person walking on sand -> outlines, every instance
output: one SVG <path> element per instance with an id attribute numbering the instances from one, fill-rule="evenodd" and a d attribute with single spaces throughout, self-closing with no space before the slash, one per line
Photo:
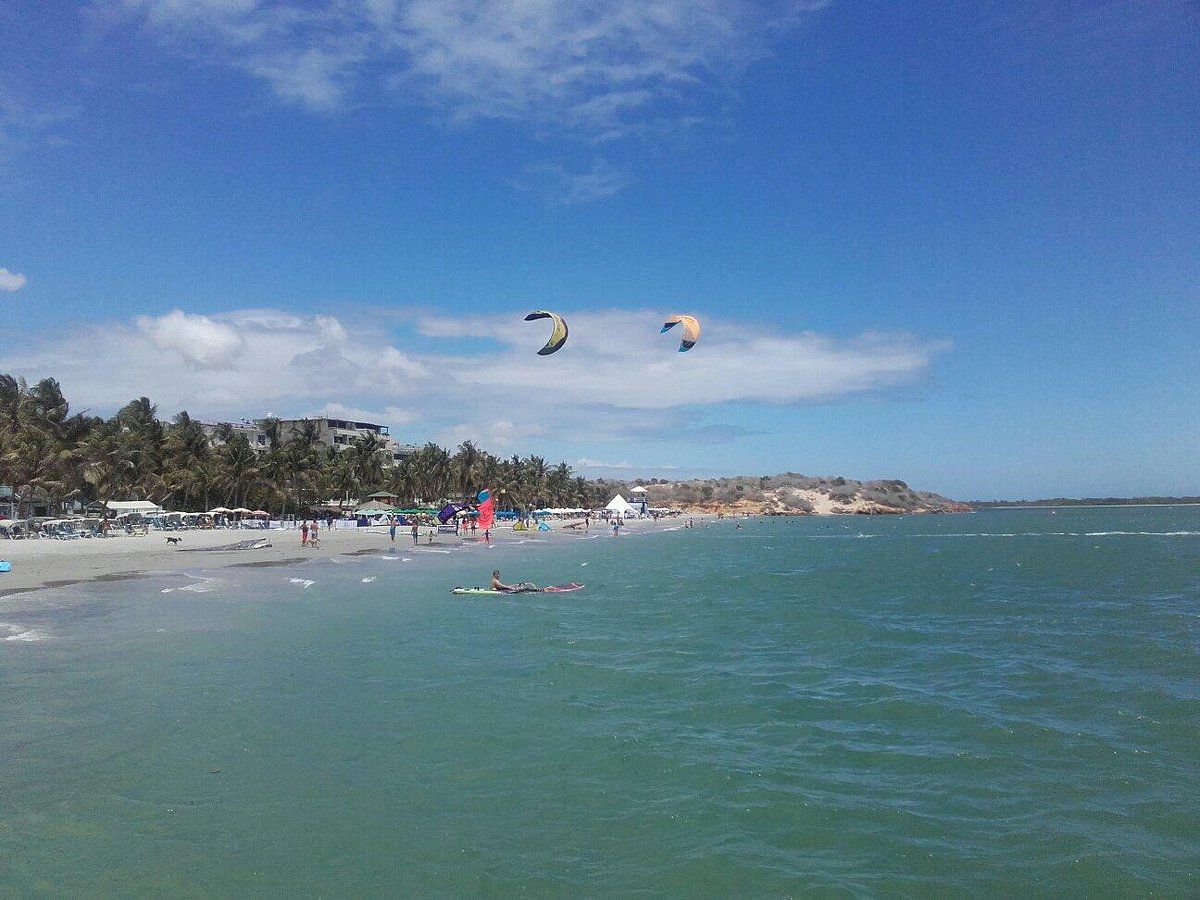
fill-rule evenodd
<path id="1" fill-rule="evenodd" d="M 393 545 L 395 543 L 397 527 L 395 516 L 389 516 L 389 529 L 390 541 Z"/>
<path id="2" fill-rule="evenodd" d="M 309 539 L 308 534 L 309 530 L 307 521 L 302 523 L 300 528 L 301 536 L 301 546 L 304 547 L 308 546 L 308 541 Z"/>
<path id="3" fill-rule="evenodd" d="M 315 518 L 310 524 L 309 535 L 309 543 L 310 547 L 317 547 L 319 543 L 319 538 L 318 534 L 319 530 L 318 522 Z"/>

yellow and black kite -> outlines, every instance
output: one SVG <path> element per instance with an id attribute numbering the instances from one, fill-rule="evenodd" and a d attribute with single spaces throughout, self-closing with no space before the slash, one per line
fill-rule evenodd
<path id="1" fill-rule="evenodd" d="M 530 313 L 525 317 L 525 321 L 532 321 L 549 318 L 553 321 L 553 328 L 549 339 L 543 348 L 538 351 L 538 355 L 548 356 L 556 352 L 563 347 L 568 337 L 568 327 L 566 321 L 558 314 L 543 310 L 538 310 Z"/>

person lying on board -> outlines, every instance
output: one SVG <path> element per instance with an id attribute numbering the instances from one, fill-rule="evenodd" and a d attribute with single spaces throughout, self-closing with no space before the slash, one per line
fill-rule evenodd
<path id="1" fill-rule="evenodd" d="M 493 570 L 492 577 L 491 587 L 494 591 L 509 593 L 518 593 L 536 591 L 537 587 L 529 583 L 522 583 L 511 586 L 503 583 L 500 578 L 500 570 Z"/>

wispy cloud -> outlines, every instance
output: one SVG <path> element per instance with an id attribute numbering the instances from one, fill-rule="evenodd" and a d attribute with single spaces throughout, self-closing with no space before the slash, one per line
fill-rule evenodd
<path id="1" fill-rule="evenodd" d="M 186 0 L 101 0 L 99 7 L 120 20 L 134 20 L 157 39 L 200 64 L 225 66 L 263 81 L 281 100 L 324 113 L 363 103 L 396 101 L 426 109 L 432 118 L 453 126 L 466 126 L 484 119 L 527 125 L 535 137 L 570 137 L 594 147 L 637 134 L 663 134 L 702 120 L 734 86 L 742 70 L 771 52 L 775 42 L 823 0 L 363 0 Z M 550 163 L 543 172 L 525 172 L 554 183 L 553 201 L 575 203 L 604 198 L 622 189 L 629 178 L 602 162 L 584 170 Z"/>
<path id="2" fill-rule="evenodd" d="M 207 417 L 323 412 L 403 427 L 405 436 L 454 442 L 469 438 L 499 450 L 525 448 L 544 439 L 578 435 L 580 445 L 601 441 L 719 443 L 741 439 L 755 432 L 718 420 L 730 404 L 780 406 L 830 400 L 912 384 L 923 378 L 946 343 L 901 335 L 866 334 L 846 339 L 810 333 L 783 333 L 752 323 L 707 319 L 703 341 L 687 355 L 676 352 L 677 339 L 658 334 L 659 311 L 612 310 L 571 316 L 572 338 L 564 350 L 546 359 L 535 355 L 543 336 L 516 315 L 465 320 L 437 317 L 415 320 L 418 334 L 440 338 L 437 352 L 409 352 L 394 336 L 357 320 L 295 315 L 267 308 L 208 315 L 175 310 L 160 316 L 90 326 L 0 355 L 0 369 L 35 378 L 54 375 L 75 403 L 101 411 L 115 409 L 134 395 L 149 393 L 166 413 L 182 409 Z M 120 367 L 95 367 L 94 358 L 121 358 Z M 483 354 L 469 345 L 486 336 L 491 348 Z M 80 345 L 91 348 L 86 360 L 72 350 Z"/>
<path id="3" fill-rule="evenodd" d="M 60 135 L 55 133 L 55 127 L 74 117 L 76 110 L 55 104 L 38 104 L 31 101 L 0 76 L 0 166 L 20 151 L 36 147 L 57 147 L 68 142 Z M 0 38 L 0 47 L 4 46 Z"/>
<path id="4" fill-rule="evenodd" d="M 635 467 L 630 461 L 615 462 L 606 462 L 586 457 L 583 457 L 576 460 L 575 465 L 581 468 L 592 469 L 627 470 Z"/>
<path id="5" fill-rule="evenodd" d="M 625 129 L 659 103 L 720 85 L 767 51 L 775 37 L 819 3 L 781 0 L 473 0 L 372 0 L 360 3 L 295 0 L 113 0 L 103 6 L 120 9 L 194 57 L 233 66 L 265 80 L 281 98 L 323 110 L 336 106 L 385 85 L 440 109 L 451 120 L 503 119 L 577 128 L 597 137 Z"/>
<path id="6" fill-rule="evenodd" d="M 571 339 L 565 350 L 545 360 L 542 367 L 528 365 L 528 356 L 541 336 L 518 316 L 487 316 L 470 318 L 424 317 L 416 322 L 421 335 L 446 339 L 487 338 L 497 346 L 492 362 L 505 370 L 504 384 L 511 389 L 544 392 L 548 377 L 560 390 L 569 389 L 571 402 L 628 409 L 669 409 L 687 406 L 750 401 L 777 403 L 817 401 L 907 384 L 926 372 L 934 356 L 949 346 L 944 342 L 918 339 L 906 334 L 865 333 L 845 340 L 810 332 L 783 333 L 749 323 L 707 318 L 701 344 L 688 354 L 677 354 L 678 338 L 658 334 L 663 311 L 610 310 L 569 315 Z M 489 368 L 466 366 L 457 379 L 481 392 L 493 389 Z"/>
<path id="7" fill-rule="evenodd" d="M 8 292 L 16 292 L 25 286 L 27 282 L 26 276 L 20 273 L 12 272 L 6 268 L 0 268 L 0 290 Z"/>
<path id="8" fill-rule="evenodd" d="M 397 427 L 409 424 L 420 417 L 410 410 L 394 406 L 371 409 L 349 406 L 342 403 L 330 402 L 310 410 L 304 415 L 331 417 L 387 425 Z"/>
<path id="9" fill-rule="evenodd" d="M 601 158 L 597 158 L 585 169 L 572 171 L 562 164 L 556 163 L 537 164 L 526 166 L 519 178 L 512 183 L 519 189 L 540 195 L 553 204 L 567 206 L 604 199 L 620 192 L 630 184 L 630 176 Z"/>

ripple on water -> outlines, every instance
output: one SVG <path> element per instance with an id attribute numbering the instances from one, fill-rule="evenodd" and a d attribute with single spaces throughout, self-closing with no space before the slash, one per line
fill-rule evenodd
<path id="1" fill-rule="evenodd" d="M 553 584 L 588 566 L 586 591 L 464 603 L 446 595 L 449 584 L 479 582 L 493 567 L 471 553 L 437 556 L 406 547 L 403 565 L 351 559 L 316 583 L 277 571 L 239 571 L 207 595 L 128 605 L 157 636 L 111 654 L 93 645 L 60 665 L 57 640 L 15 655 L 5 674 L 26 702 L 0 736 L 0 751 L 19 771 L 0 816 L 0 852 L 40 848 L 39 871 L 66 889 L 98 882 L 129 893 L 188 875 L 192 891 L 229 895 L 271 889 L 303 893 L 551 893 L 781 896 L 805 893 L 1039 895 L 1051 884 L 1086 894 L 1194 894 L 1200 825 L 1190 786 L 1200 780 L 1195 744 L 1200 581 L 1195 570 L 1199 511 L 1063 511 L 1052 524 L 1028 511 L 938 519 L 757 522 L 735 534 L 732 523 L 643 538 L 502 547 L 505 573 Z M 158 635 L 164 615 L 200 618 L 206 630 Z"/>

